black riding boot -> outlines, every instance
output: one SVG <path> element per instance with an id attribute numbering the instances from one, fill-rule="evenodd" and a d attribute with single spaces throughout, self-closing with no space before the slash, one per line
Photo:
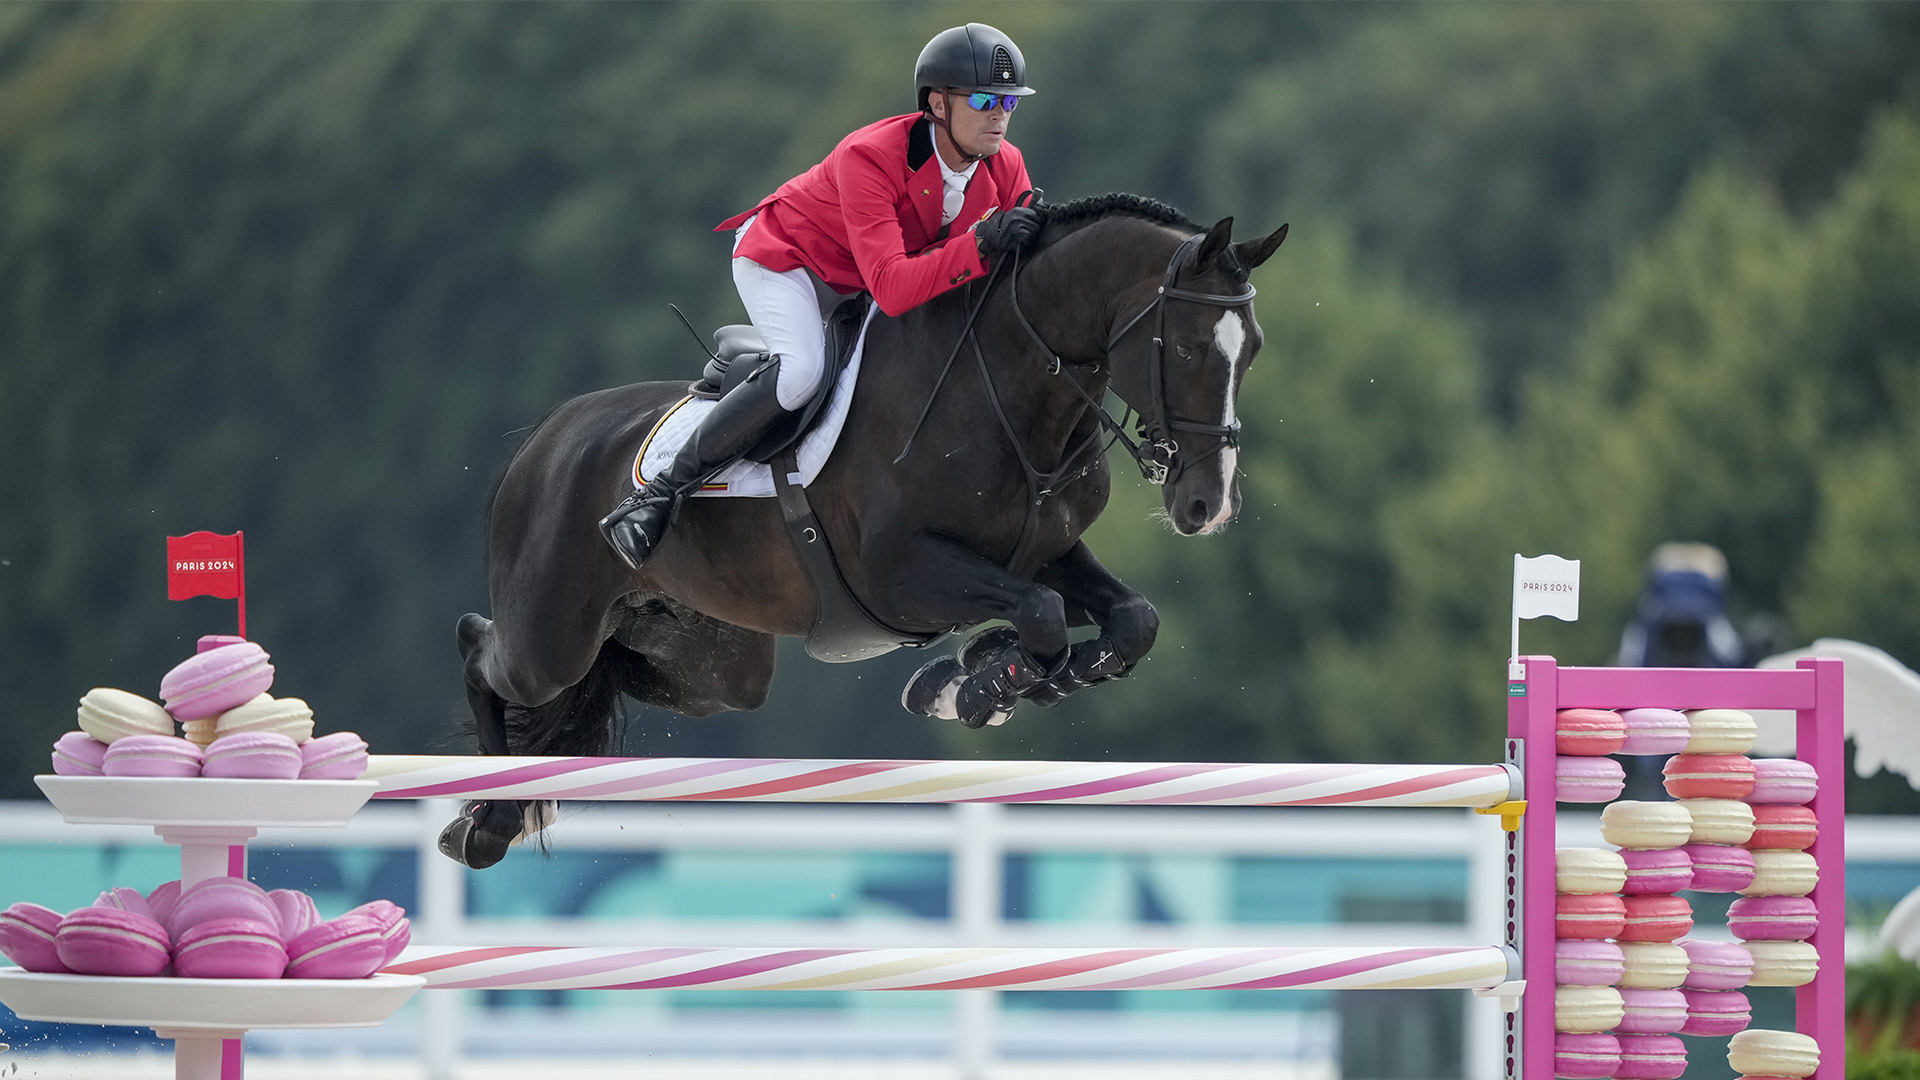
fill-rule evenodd
<path id="1" fill-rule="evenodd" d="M 787 412 L 777 399 L 777 365 L 770 364 L 721 397 L 666 468 L 614 508 L 598 525 L 609 543 L 629 566 L 638 571 L 660 542 L 682 497 L 752 448 Z"/>

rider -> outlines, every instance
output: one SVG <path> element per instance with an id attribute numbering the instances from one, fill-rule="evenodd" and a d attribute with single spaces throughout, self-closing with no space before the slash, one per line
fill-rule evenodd
<path id="1" fill-rule="evenodd" d="M 775 361 L 725 394 L 705 416 L 673 461 L 599 522 L 603 535 L 627 564 L 638 570 L 658 545 L 683 495 L 753 447 L 780 418 L 804 406 L 817 389 L 825 367 L 824 317 L 842 296 L 867 291 L 885 314 L 896 316 L 987 272 L 987 259 L 1028 249 L 1040 230 L 1038 213 L 1014 204 L 1031 186 L 1021 153 L 1005 137 L 1018 99 L 1030 94 L 1022 54 L 1010 38 L 989 25 L 973 23 L 943 31 L 928 42 L 914 67 L 918 112 L 884 119 L 852 132 L 820 163 L 782 186 L 752 209 L 721 224 L 715 231 L 735 229 L 733 276 L 742 301 Z"/>

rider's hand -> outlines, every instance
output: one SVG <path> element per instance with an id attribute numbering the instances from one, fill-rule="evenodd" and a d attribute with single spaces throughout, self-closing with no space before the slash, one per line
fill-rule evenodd
<path id="1" fill-rule="evenodd" d="M 1020 254 L 1030 250 L 1037 239 L 1041 228 L 1040 216 L 1034 209 L 1027 207 L 1016 207 L 990 216 L 975 228 L 976 240 L 981 257 L 988 258 L 1004 253 Z"/>

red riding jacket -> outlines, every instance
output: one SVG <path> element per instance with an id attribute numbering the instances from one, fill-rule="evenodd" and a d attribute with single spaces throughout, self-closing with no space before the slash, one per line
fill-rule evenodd
<path id="1" fill-rule="evenodd" d="M 967 187 L 961 211 L 949 227 L 942 227 L 943 180 L 929 127 L 918 113 L 887 118 L 852 132 L 820 163 L 783 185 L 753 209 L 722 222 L 715 231 L 734 230 L 756 213 L 760 217 L 734 253 L 779 272 L 804 266 L 840 293 L 870 292 L 884 312 L 894 317 L 987 271 L 970 230 L 997 210 L 1009 209 L 1031 185 L 1021 152 L 1009 142 L 980 163 Z"/>

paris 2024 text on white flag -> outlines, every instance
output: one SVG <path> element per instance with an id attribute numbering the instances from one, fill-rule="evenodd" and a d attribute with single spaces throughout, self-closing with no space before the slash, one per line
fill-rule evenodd
<path id="1" fill-rule="evenodd" d="M 1548 616 L 1570 622 L 1578 620 L 1579 580 L 1580 562 L 1549 554 L 1526 559 L 1516 553 L 1514 564 L 1511 663 L 1515 670 L 1509 675 L 1519 679 L 1519 625 L 1521 620 Z"/>

